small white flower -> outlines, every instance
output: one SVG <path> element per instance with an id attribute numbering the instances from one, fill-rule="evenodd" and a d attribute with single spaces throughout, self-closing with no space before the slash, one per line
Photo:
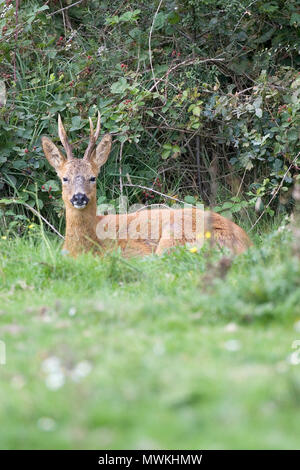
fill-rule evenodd
<path id="1" fill-rule="evenodd" d="M 42 370 L 46 373 L 50 374 L 55 372 L 61 368 L 61 363 L 59 358 L 55 356 L 51 356 L 44 360 L 42 364 Z"/>
<path id="2" fill-rule="evenodd" d="M 299 351 L 294 351 L 288 356 L 287 361 L 292 365 L 299 365 L 300 363 L 300 358 Z"/>
<path id="3" fill-rule="evenodd" d="M 230 323 L 229 323 L 225 326 L 224 330 L 227 332 L 232 333 L 236 332 L 238 328 L 237 324 L 233 322 Z"/>
<path id="4" fill-rule="evenodd" d="M 69 314 L 70 316 L 74 316 L 76 313 L 76 308 L 75 307 L 71 307 L 69 310 Z"/>
<path id="5" fill-rule="evenodd" d="M 52 356 L 43 361 L 42 365 L 42 369 L 46 376 L 45 381 L 47 387 L 51 390 L 56 390 L 60 388 L 64 385 L 65 381 L 65 377 L 61 362 L 59 358 L 55 356 Z"/>
<path id="6" fill-rule="evenodd" d="M 226 349 L 233 352 L 240 350 L 241 346 L 240 340 L 232 339 L 228 341 L 224 344 L 225 349 Z"/>
<path id="7" fill-rule="evenodd" d="M 17 375 L 13 377 L 11 381 L 11 386 L 16 389 L 21 389 L 23 388 L 25 384 L 25 380 L 23 376 L 19 375 Z"/>
<path id="8" fill-rule="evenodd" d="M 49 374 L 46 378 L 45 382 L 48 389 L 49 388 L 51 390 L 57 390 L 63 386 L 65 382 L 65 377 L 62 371 L 57 371 L 57 372 Z"/>
<path id="9" fill-rule="evenodd" d="M 72 380 L 76 382 L 78 382 L 82 379 L 89 375 L 92 369 L 92 366 L 90 362 L 88 361 L 81 361 L 76 365 L 74 369 L 71 373 Z"/>
<path id="10" fill-rule="evenodd" d="M 39 428 L 43 431 L 47 432 L 52 431 L 55 429 L 56 425 L 55 421 L 51 418 L 47 417 L 42 417 L 38 420 L 37 424 L 38 428 Z"/>
<path id="11" fill-rule="evenodd" d="M 100 56 L 107 51 L 107 48 L 104 46 L 100 46 L 97 51 L 97 55 Z"/>

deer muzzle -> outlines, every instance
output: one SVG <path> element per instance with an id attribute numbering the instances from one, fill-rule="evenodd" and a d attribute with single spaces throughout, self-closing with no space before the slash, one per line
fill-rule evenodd
<path id="1" fill-rule="evenodd" d="M 85 194 L 81 193 L 77 193 L 75 194 L 74 194 L 70 201 L 73 206 L 77 209 L 81 209 L 85 208 L 89 201 L 89 199 Z"/>

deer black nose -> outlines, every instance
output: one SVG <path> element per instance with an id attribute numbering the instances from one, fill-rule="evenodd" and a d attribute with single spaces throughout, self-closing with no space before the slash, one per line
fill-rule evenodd
<path id="1" fill-rule="evenodd" d="M 89 199 L 85 194 L 81 193 L 78 193 L 74 195 L 70 201 L 74 207 L 79 208 L 79 207 L 82 208 L 86 206 L 89 201 Z"/>

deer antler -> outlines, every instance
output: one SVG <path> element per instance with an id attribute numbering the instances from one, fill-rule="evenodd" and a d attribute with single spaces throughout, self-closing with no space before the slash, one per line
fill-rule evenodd
<path id="1" fill-rule="evenodd" d="M 90 138 L 88 146 L 86 150 L 83 158 L 88 160 L 96 144 L 96 142 L 99 136 L 101 124 L 101 118 L 99 110 L 98 112 L 98 116 L 96 129 L 95 133 L 93 126 L 92 120 L 89 116 L 90 130 Z"/>
<path id="2" fill-rule="evenodd" d="M 59 113 L 58 118 L 58 133 L 62 144 L 66 152 L 67 157 L 68 159 L 72 159 L 73 155 L 72 152 L 72 148 L 68 140 L 66 132 L 63 126 L 61 118 Z"/>

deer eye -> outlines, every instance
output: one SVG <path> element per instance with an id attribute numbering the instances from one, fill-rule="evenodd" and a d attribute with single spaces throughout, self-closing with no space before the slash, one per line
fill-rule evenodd
<path id="1" fill-rule="evenodd" d="M 91 177 L 90 180 L 91 182 L 95 182 L 96 180 L 96 178 L 95 177 Z"/>
<path id="2" fill-rule="evenodd" d="M 68 178 L 64 177 L 63 178 L 63 182 L 68 182 Z"/>

